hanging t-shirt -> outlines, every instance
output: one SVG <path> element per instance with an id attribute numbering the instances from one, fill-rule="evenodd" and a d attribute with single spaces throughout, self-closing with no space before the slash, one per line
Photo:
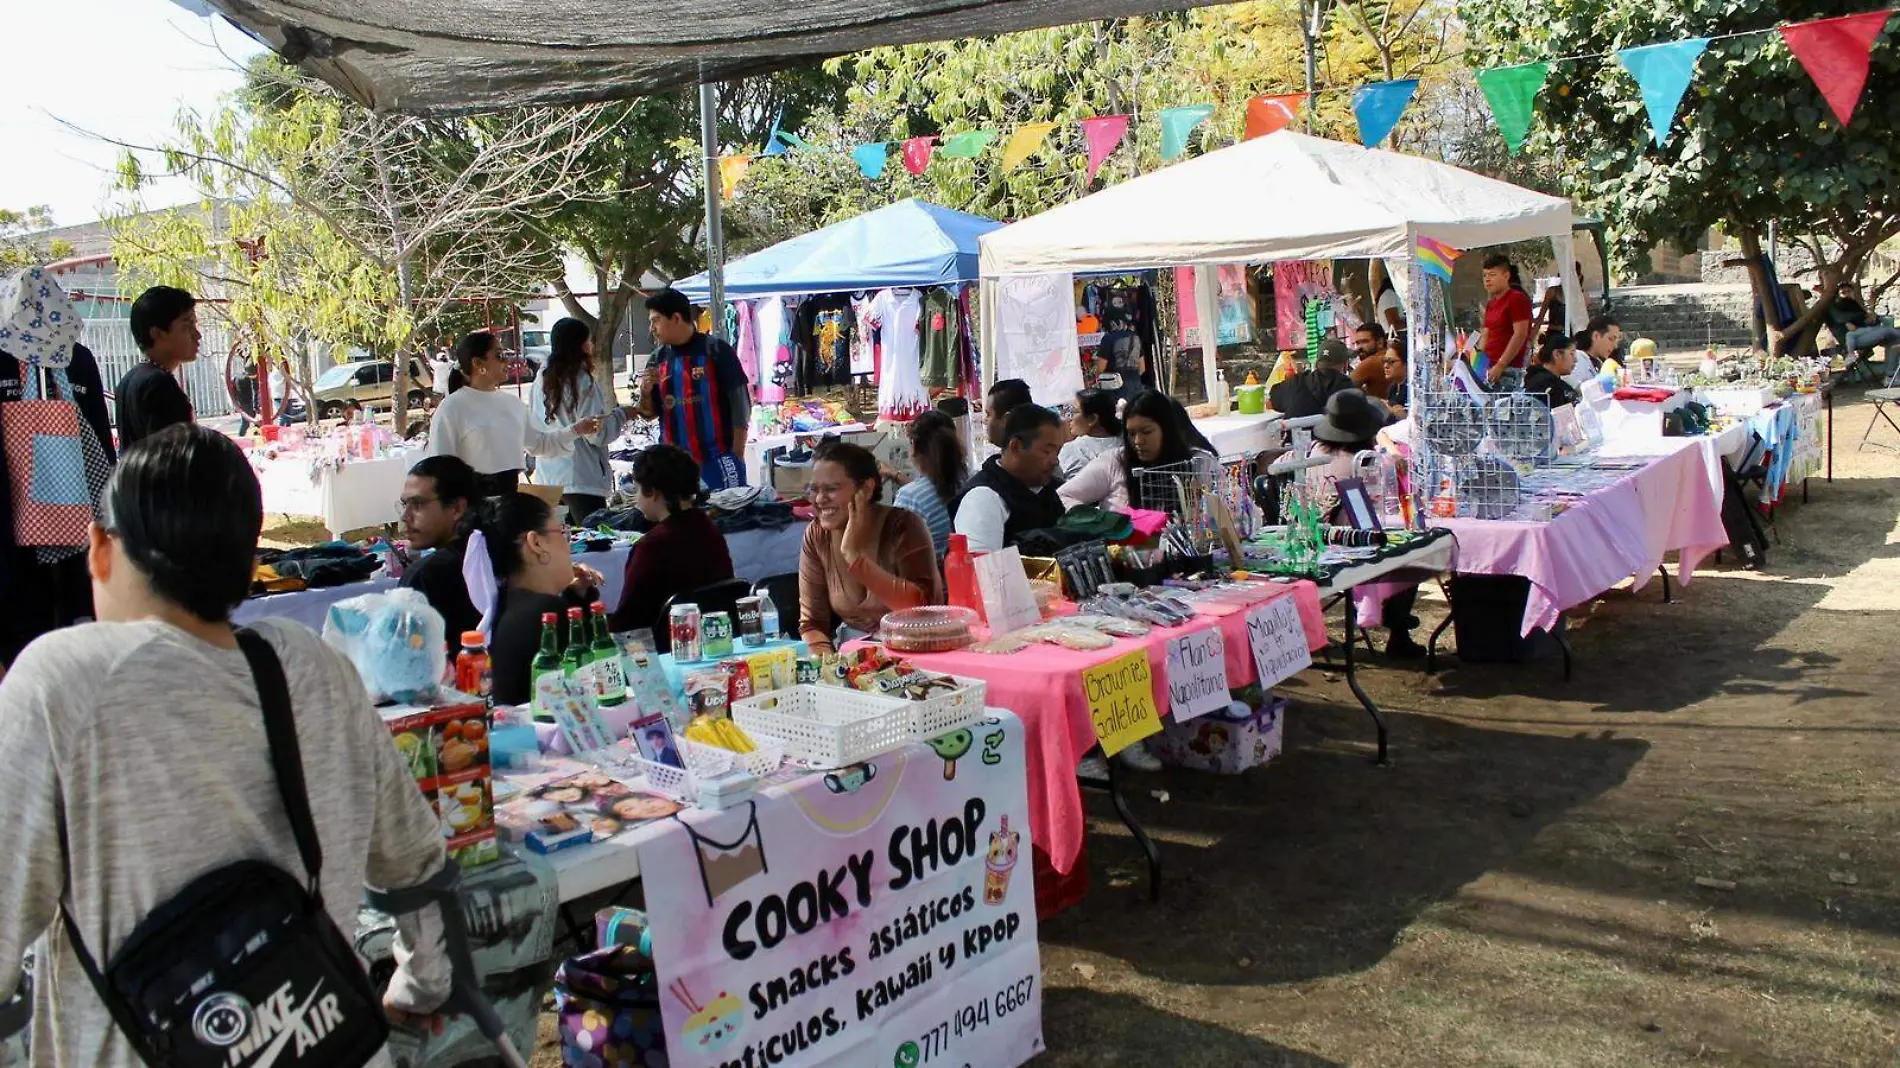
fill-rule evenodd
<path id="1" fill-rule="evenodd" d="M 913 418 L 929 407 L 928 394 L 922 383 L 919 329 L 923 302 L 915 290 L 885 290 L 873 300 L 872 315 L 878 329 L 882 356 L 878 382 L 878 410 L 880 419 L 904 421 Z"/>
<path id="2" fill-rule="evenodd" d="M 925 387 L 945 389 L 955 385 L 959 330 L 958 303 L 949 289 L 935 288 L 928 291 L 923 298 L 922 347 L 922 380 Z"/>
<path id="3" fill-rule="evenodd" d="M 736 349 L 741 367 L 750 382 L 759 382 L 759 341 L 756 328 L 754 304 L 741 301 L 731 305 L 735 326 L 734 335 L 737 339 Z"/>
<path id="4" fill-rule="evenodd" d="M 783 400 L 793 382 L 793 365 L 786 342 L 788 330 L 783 299 L 776 297 L 769 297 L 758 302 L 755 311 L 755 330 L 758 341 L 759 360 L 762 373 L 759 379 L 758 397 L 764 403 L 777 403 Z"/>
<path id="5" fill-rule="evenodd" d="M 850 371 L 853 376 L 877 374 L 879 365 L 879 354 L 876 329 L 874 325 L 871 308 L 874 296 L 869 293 L 851 298 L 853 321 L 850 348 Z"/>
<path id="6" fill-rule="evenodd" d="M 855 324 L 849 297 L 841 293 L 808 298 L 798 309 L 793 332 L 793 341 L 798 351 L 795 389 L 796 395 L 806 395 L 851 383 L 850 338 Z"/>

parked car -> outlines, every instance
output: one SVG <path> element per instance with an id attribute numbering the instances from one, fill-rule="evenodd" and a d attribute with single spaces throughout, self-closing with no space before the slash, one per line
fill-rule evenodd
<path id="1" fill-rule="evenodd" d="M 314 381 L 314 395 L 320 418 L 329 419 L 341 417 L 347 401 L 354 399 L 371 408 L 394 408 L 395 364 L 389 360 L 369 360 L 335 365 Z M 419 359 L 410 358 L 407 406 L 412 409 L 420 408 L 431 378 L 427 365 Z"/>
<path id="2" fill-rule="evenodd" d="M 521 333 L 521 356 L 534 367 L 537 372 L 546 366 L 547 359 L 551 354 L 551 334 L 549 330 L 531 329 L 523 329 Z"/>

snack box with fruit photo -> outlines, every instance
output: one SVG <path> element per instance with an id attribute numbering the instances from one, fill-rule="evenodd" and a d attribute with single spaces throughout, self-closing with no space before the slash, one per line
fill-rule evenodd
<path id="1" fill-rule="evenodd" d="M 491 795 L 488 709 L 481 699 L 451 692 L 432 705 L 395 705 L 379 710 L 396 746 L 419 789 L 431 800 L 441 818 L 449 852 L 465 867 L 475 867 L 498 859 Z"/>

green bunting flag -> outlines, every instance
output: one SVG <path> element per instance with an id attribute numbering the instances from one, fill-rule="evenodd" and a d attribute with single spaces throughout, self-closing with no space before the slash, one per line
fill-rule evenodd
<path id="1" fill-rule="evenodd" d="M 987 129 L 958 133 L 948 138 L 937 151 L 937 155 L 947 158 L 973 158 L 981 154 L 984 149 L 996 136 L 996 131 Z"/>
<path id="2" fill-rule="evenodd" d="M 1532 119 L 1534 99 L 1546 81 L 1549 70 L 1549 62 L 1539 61 L 1512 66 L 1479 71 L 1475 76 L 1511 153 L 1516 155 L 1522 146 Z"/>

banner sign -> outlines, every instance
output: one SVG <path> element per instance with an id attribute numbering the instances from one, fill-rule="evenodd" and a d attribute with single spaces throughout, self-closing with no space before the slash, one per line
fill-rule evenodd
<path id="1" fill-rule="evenodd" d="M 720 812 L 690 811 L 638 845 L 658 967 L 668 1063 L 674 1068 L 800 1068 L 822 1064 L 872 1068 L 1022 1064 L 1041 1051 L 1041 977 L 1029 836 L 1022 725 L 1012 716 L 995 716 L 972 727 L 831 774 L 807 777 Z"/>
<path id="2" fill-rule="evenodd" d="M 1265 690 L 1312 664 L 1311 652 L 1294 597 L 1282 596 L 1266 602 L 1251 610 L 1246 619 L 1249 640 L 1260 686 Z"/>
<path id="3" fill-rule="evenodd" d="M 1171 715 L 1176 723 L 1182 723 L 1225 707 L 1231 702 L 1225 659 L 1224 639 L 1220 627 L 1212 627 L 1179 636 L 1168 644 L 1167 665 Z"/>

